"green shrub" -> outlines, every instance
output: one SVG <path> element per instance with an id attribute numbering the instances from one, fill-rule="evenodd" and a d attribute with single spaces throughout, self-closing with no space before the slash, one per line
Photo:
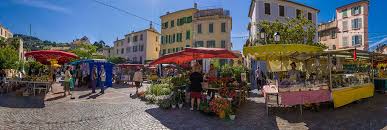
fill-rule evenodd
<path id="1" fill-rule="evenodd" d="M 168 95 L 171 93 L 170 85 L 166 84 L 153 84 L 148 88 L 147 93 L 149 93 L 155 95 L 155 96 Z"/>

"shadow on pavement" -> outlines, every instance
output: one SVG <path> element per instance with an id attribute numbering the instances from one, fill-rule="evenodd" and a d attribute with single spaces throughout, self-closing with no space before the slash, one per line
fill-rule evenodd
<path id="1" fill-rule="evenodd" d="M 5 96 L 0 96 L 0 107 L 17 108 L 44 108 L 45 106 L 44 100 L 44 96 L 34 96 L 20 97 L 4 95 Z"/>
<path id="2" fill-rule="evenodd" d="M 240 107 L 236 114 L 236 120 L 232 121 L 228 119 L 221 119 L 216 116 L 210 116 L 195 110 L 196 111 L 190 111 L 188 107 L 180 109 L 176 108 L 177 109 L 169 109 L 167 110 L 159 108 L 155 108 L 146 110 L 146 112 L 155 118 L 159 121 L 165 126 L 170 129 L 239 129 L 243 130 L 258 129 L 265 129 L 274 130 L 278 129 L 276 121 L 274 117 L 270 117 L 266 116 L 265 108 L 263 103 L 259 103 L 251 101 L 248 101 Z"/>
<path id="3" fill-rule="evenodd" d="M 52 101 L 60 99 L 67 97 L 62 94 L 61 96 L 57 96 L 52 98 L 46 99 L 46 101 Z"/>

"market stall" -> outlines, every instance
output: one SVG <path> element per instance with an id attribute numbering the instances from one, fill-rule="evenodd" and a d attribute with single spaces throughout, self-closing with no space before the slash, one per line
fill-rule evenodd
<path id="1" fill-rule="evenodd" d="M 373 54 L 374 62 L 373 61 L 374 69 L 374 81 L 375 91 L 382 93 L 385 93 L 387 90 L 387 75 L 386 71 L 387 67 L 387 55 L 385 54 L 375 53 Z"/>
<path id="2" fill-rule="evenodd" d="M 299 44 L 269 44 L 265 45 L 261 45 L 250 47 L 245 47 L 243 52 L 245 56 L 249 56 L 259 61 L 263 62 L 266 66 L 259 66 L 252 68 L 255 74 L 253 78 L 259 80 L 258 76 L 267 78 L 266 83 L 263 83 L 262 91 L 265 98 L 266 105 L 268 110 L 269 107 L 292 106 L 300 105 L 300 109 L 302 114 L 302 105 L 309 104 L 317 104 L 323 102 L 330 101 L 331 99 L 328 83 L 329 71 L 329 67 L 326 67 L 327 59 L 320 55 L 323 51 L 324 48 L 315 45 Z M 257 73 L 262 73 L 258 75 L 256 75 Z M 266 76 L 260 76 L 262 75 L 268 75 Z"/>
<path id="3" fill-rule="evenodd" d="M 89 59 L 85 60 L 79 60 L 69 63 L 69 65 L 77 66 L 76 68 L 80 71 L 81 71 L 83 78 L 93 78 L 89 75 L 91 75 L 94 67 L 97 69 L 97 83 L 100 79 L 100 76 L 102 72 L 102 70 L 105 71 L 106 79 L 106 80 L 104 83 L 104 87 L 112 87 L 113 75 L 113 68 L 114 64 L 105 60 L 99 59 Z"/>
<path id="4" fill-rule="evenodd" d="M 130 83 L 130 81 L 133 85 L 132 79 L 134 74 L 138 68 L 143 69 L 144 67 L 144 65 L 142 64 L 117 64 L 114 70 L 115 71 L 114 74 L 116 75 L 115 80 L 117 84 L 124 83 Z"/>
<path id="5" fill-rule="evenodd" d="M 181 107 L 184 102 L 188 103 L 191 101 L 189 97 L 191 91 L 186 89 L 189 85 L 190 71 L 204 73 L 197 61 L 195 62 L 191 70 L 185 71 L 181 66 L 196 60 L 209 59 L 223 59 L 238 58 L 233 52 L 226 49 L 216 48 L 187 48 L 183 51 L 161 57 L 149 64 L 151 65 L 162 64 L 176 64 L 178 72 L 170 75 L 165 78 L 160 79 L 160 83 L 152 84 L 145 94 L 145 98 L 149 101 L 154 101 L 153 96 L 160 97 L 164 100 L 158 101 L 159 107 L 168 108 L 170 107 L 175 108 L 177 104 Z M 209 72 L 204 74 L 203 90 L 200 95 L 202 96 L 199 106 L 201 112 L 211 115 L 217 115 L 221 118 L 225 118 L 227 114 L 231 119 L 235 119 L 235 110 L 240 101 L 240 96 L 247 95 L 247 89 L 243 89 L 243 84 L 237 81 L 235 78 L 241 78 L 242 69 L 239 71 L 232 71 L 239 67 L 224 66 L 218 71 L 220 76 L 217 75 L 214 68 Z M 164 95 L 171 95 L 166 98 L 162 98 Z"/>
<path id="6" fill-rule="evenodd" d="M 31 94 L 35 96 L 36 92 L 40 93 L 42 92 L 47 93 L 51 88 L 52 90 L 52 83 L 55 79 L 54 80 L 55 76 L 53 76 L 55 73 L 55 69 L 66 63 L 78 58 L 78 56 L 72 53 L 65 52 L 61 51 L 47 50 L 42 50 L 38 51 L 33 51 L 25 53 L 26 57 L 34 59 L 40 63 L 37 63 L 33 62 L 27 63 L 28 67 L 28 75 L 25 76 L 21 79 L 10 80 L 9 82 L 10 84 L 14 84 L 17 86 L 22 86 L 22 84 L 26 85 L 28 89 L 19 89 L 18 91 L 22 92 L 24 96 L 25 95 L 29 95 Z M 36 69 L 36 68 L 40 68 L 41 69 Z M 47 65 L 45 66 L 42 65 Z M 40 67 L 37 66 L 42 66 Z"/>

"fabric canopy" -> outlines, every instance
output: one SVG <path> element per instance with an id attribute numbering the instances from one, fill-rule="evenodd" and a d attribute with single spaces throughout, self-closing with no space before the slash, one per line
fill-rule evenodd
<path id="1" fill-rule="evenodd" d="M 261 45 L 249 47 L 245 47 L 243 50 L 244 55 L 249 55 L 256 59 L 267 60 L 276 60 L 282 57 L 285 57 L 294 56 L 294 54 L 303 54 L 307 55 L 312 54 L 324 52 L 323 51 L 324 48 L 316 46 L 305 44 L 269 44 L 265 45 Z"/>
<path id="2" fill-rule="evenodd" d="M 47 65 L 51 64 L 50 60 L 54 60 L 58 62 L 58 64 L 62 64 L 62 65 L 71 61 L 71 59 L 78 59 L 78 56 L 72 53 L 62 51 L 50 50 L 42 50 L 38 51 L 33 51 L 25 53 L 26 58 L 27 57 L 31 57 L 35 59 L 37 61 L 43 64 Z"/>
<path id="3" fill-rule="evenodd" d="M 214 58 L 227 59 L 234 58 L 238 58 L 233 52 L 226 49 L 220 48 L 187 48 L 183 51 L 179 52 L 163 56 L 156 60 L 150 63 L 150 65 L 163 64 L 183 64 L 189 62 L 193 60 L 207 59 Z"/>

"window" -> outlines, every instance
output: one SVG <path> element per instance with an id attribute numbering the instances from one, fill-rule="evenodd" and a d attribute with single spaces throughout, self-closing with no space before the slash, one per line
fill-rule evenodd
<path id="1" fill-rule="evenodd" d="M 270 7 L 270 3 L 266 3 L 264 4 L 265 10 L 265 14 L 270 15 L 271 13 Z"/>
<path id="2" fill-rule="evenodd" d="M 201 34 L 202 32 L 202 24 L 198 24 L 197 27 L 198 33 Z"/>
<path id="3" fill-rule="evenodd" d="M 347 14 L 348 10 L 346 9 L 345 8 L 342 12 L 342 17 L 343 19 L 348 17 L 348 12 Z"/>
<path id="4" fill-rule="evenodd" d="M 181 46 L 181 50 L 184 50 L 183 46 L 182 48 Z"/>
<path id="5" fill-rule="evenodd" d="M 143 34 L 141 34 L 140 37 L 140 41 L 144 40 L 143 39 Z"/>
<path id="6" fill-rule="evenodd" d="M 192 21 L 192 16 L 188 16 L 190 17 L 187 17 L 187 23 L 191 23 Z"/>
<path id="7" fill-rule="evenodd" d="M 296 16 L 297 18 L 301 18 L 302 14 L 301 16 L 302 11 L 298 9 L 296 11 Z"/>
<path id="8" fill-rule="evenodd" d="M 190 34 L 191 36 L 190 31 L 189 29 L 187 32 L 186 30 L 186 40 L 189 40 L 190 38 Z"/>
<path id="9" fill-rule="evenodd" d="M 137 52 L 137 46 L 133 46 L 133 52 Z"/>
<path id="10" fill-rule="evenodd" d="M 130 36 L 128 36 L 127 42 L 130 43 Z"/>
<path id="11" fill-rule="evenodd" d="M 126 49 L 126 53 L 130 53 L 130 49 L 132 48 L 128 47 Z"/>
<path id="12" fill-rule="evenodd" d="M 280 4 L 279 9 L 279 16 L 280 16 L 284 17 L 285 15 L 285 10 L 284 6 L 281 6 Z"/>
<path id="13" fill-rule="evenodd" d="M 133 42 L 137 42 L 138 40 L 138 36 L 134 36 L 133 41 Z"/>
<path id="14" fill-rule="evenodd" d="M 165 55 L 166 53 L 166 49 L 163 49 L 162 54 Z"/>
<path id="15" fill-rule="evenodd" d="M 190 45 L 186 45 L 186 47 L 190 47 Z"/>
<path id="16" fill-rule="evenodd" d="M 140 64 L 143 64 L 142 56 L 140 56 L 139 61 Z"/>
<path id="17" fill-rule="evenodd" d="M 308 20 L 312 20 L 312 13 L 308 12 Z"/>
<path id="18" fill-rule="evenodd" d="M 174 54 L 176 52 L 175 48 L 173 48 L 172 51 Z"/>
<path id="19" fill-rule="evenodd" d="M 331 32 L 331 39 L 335 39 L 336 37 L 336 32 L 337 31 L 333 30 Z"/>
<path id="20" fill-rule="evenodd" d="M 157 35 L 155 39 L 156 39 L 156 42 L 158 42 L 159 38 Z"/>
<path id="21" fill-rule="evenodd" d="M 116 52 L 116 54 L 119 54 L 119 49 L 117 49 Z"/>
<path id="22" fill-rule="evenodd" d="M 352 29 L 360 29 L 362 26 L 362 19 L 361 18 L 357 18 L 355 19 L 354 19 L 351 21 L 352 25 Z"/>
<path id="23" fill-rule="evenodd" d="M 348 46 L 348 37 L 344 37 L 342 38 L 343 42 L 343 45 L 341 46 L 346 47 Z"/>
<path id="24" fill-rule="evenodd" d="M 222 40 L 221 43 L 221 48 L 226 48 L 226 41 Z"/>
<path id="25" fill-rule="evenodd" d="M 226 23 L 221 23 L 221 32 L 226 32 Z"/>
<path id="26" fill-rule="evenodd" d="M 343 31 L 348 31 L 348 21 L 344 21 L 342 22 L 343 26 Z"/>
<path id="27" fill-rule="evenodd" d="M 168 35 L 169 39 L 168 37 L 169 41 L 169 43 L 172 43 L 172 36 L 170 35 Z"/>
<path id="28" fill-rule="evenodd" d="M 139 46 L 139 50 L 140 52 L 144 51 L 144 45 L 140 45 L 142 46 Z"/>
<path id="29" fill-rule="evenodd" d="M 204 42 L 202 41 L 196 41 L 194 47 L 204 47 Z"/>
<path id="30" fill-rule="evenodd" d="M 161 44 L 164 44 L 164 36 L 161 36 Z"/>
<path id="31" fill-rule="evenodd" d="M 216 47 L 215 42 L 214 40 L 210 40 L 212 41 L 207 41 L 207 47 L 210 48 L 215 48 Z"/>
<path id="32" fill-rule="evenodd" d="M 121 49 L 121 54 L 124 54 L 124 48 Z"/>
<path id="33" fill-rule="evenodd" d="M 168 49 L 168 54 L 171 53 L 171 49 Z"/>
<path id="34" fill-rule="evenodd" d="M 174 26 L 174 20 L 172 20 L 171 23 L 171 28 L 175 27 Z"/>
<path id="35" fill-rule="evenodd" d="M 332 45 L 332 49 L 335 50 L 336 50 L 336 45 Z"/>
<path id="36" fill-rule="evenodd" d="M 213 33 L 213 23 L 210 23 L 209 26 L 209 33 Z"/>
<path id="37" fill-rule="evenodd" d="M 361 6 L 359 6 L 351 8 L 351 12 L 352 16 L 353 16 L 361 14 Z"/>
<path id="38" fill-rule="evenodd" d="M 163 23 L 163 29 L 167 29 L 168 27 L 168 22 L 164 22 L 166 23 Z"/>
<path id="39" fill-rule="evenodd" d="M 353 47 L 355 45 L 362 45 L 362 36 L 360 35 L 356 35 L 352 36 L 352 43 Z"/>

